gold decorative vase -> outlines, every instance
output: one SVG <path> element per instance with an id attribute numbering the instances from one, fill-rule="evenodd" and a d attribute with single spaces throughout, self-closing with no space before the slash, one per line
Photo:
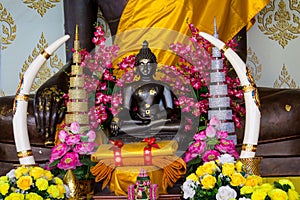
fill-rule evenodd
<path id="1" fill-rule="evenodd" d="M 75 176 L 72 171 L 73 170 L 68 170 L 64 177 L 64 181 L 67 186 L 68 186 L 70 191 L 70 195 L 69 200 L 78 200 L 91 199 L 93 195 L 94 180 L 77 180 Z"/>
<path id="2" fill-rule="evenodd" d="M 260 176 L 260 165 L 262 158 L 263 157 L 254 157 L 252 158 L 242 158 L 238 159 L 244 164 L 244 171 L 249 174 L 254 175 Z"/>

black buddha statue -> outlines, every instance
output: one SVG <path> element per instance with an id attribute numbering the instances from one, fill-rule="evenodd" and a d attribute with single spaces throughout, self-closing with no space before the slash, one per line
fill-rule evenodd
<path id="1" fill-rule="evenodd" d="M 113 119 L 111 125 L 111 132 L 114 137 L 120 134 L 127 134 L 131 136 L 139 138 L 150 137 L 153 135 L 161 133 L 172 133 L 173 137 L 180 130 L 180 111 L 175 107 L 174 102 L 175 96 L 168 86 L 159 81 L 154 79 L 154 76 L 156 72 L 157 64 L 156 57 L 148 47 L 148 42 L 144 41 L 139 53 L 136 55 L 135 62 L 136 72 L 140 78 L 139 80 L 128 84 L 122 88 L 123 100 L 122 110 Z"/>

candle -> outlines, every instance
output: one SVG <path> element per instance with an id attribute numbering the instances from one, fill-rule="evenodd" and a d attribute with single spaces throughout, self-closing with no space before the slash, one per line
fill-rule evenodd
<path id="1" fill-rule="evenodd" d="M 21 79 L 21 81 L 18 87 L 16 94 L 13 111 L 13 126 L 14 136 L 16 147 L 17 152 L 19 159 L 20 165 L 35 165 L 35 161 L 32 153 L 29 139 L 28 135 L 27 124 L 27 111 L 29 95 L 31 87 L 35 77 L 39 70 L 48 58 L 65 42 L 69 39 L 70 35 L 65 35 L 57 40 L 40 53 L 35 59 L 29 66 L 24 75 Z"/>

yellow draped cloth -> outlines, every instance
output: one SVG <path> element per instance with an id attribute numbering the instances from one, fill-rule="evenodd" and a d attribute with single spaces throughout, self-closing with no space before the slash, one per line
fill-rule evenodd
<path id="1" fill-rule="evenodd" d="M 133 53 L 137 53 L 140 48 L 143 41 L 148 40 L 150 47 L 154 52 L 160 64 L 173 65 L 176 61 L 176 56 L 169 51 L 169 45 L 175 42 L 188 43 L 188 38 L 191 34 L 187 22 L 193 24 L 201 31 L 213 34 L 213 25 L 214 17 L 216 17 L 218 31 L 220 39 L 225 42 L 231 39 L 245 26 L 249 29 L 252 24 L 252 20 L 257 13 L 268 4 L 270 0 L 166 0 L 162 1 L 144 0 L 129 0 L 124 10 L 119 23 L 115 43 L 120 46 L 120 58 Z"/>
<path id="2" fill-rule="evenodd" d="M 147 146 L 147 142 L 140 142 L 125 144 L 121 147 L 122 166 L 116 166 L 115 161 L 115 157 L 112 144 L 102 144 L 91 157 L 92 161 L 97 162 L 96 166 L 91 168 L 91 172 L 95 177 L 95 182 L 103 181 L 102 188 L 104 188 L 109 184 L 110 191 L 115 193 L 117 195 L 125 195 L 129 184 L 134 184 L 141 168 L 144 168 L 148 173 L 151 179 L 151 182 L 159 185 L 159 194 L 167 194 L 167 187 L 172 187 L 176 181 L 184 175 L 186 171 L 186 164 L 181 158 L 175 155 L 175 153 L 178 147 L 178 142 L 171 140 L 166 140 L 162 141 L 158 141 L 157 144 L 159 148 L 151 147 L 152 161 L 152 165 L 145 165 L 144 160 L 144 148 Z"/>

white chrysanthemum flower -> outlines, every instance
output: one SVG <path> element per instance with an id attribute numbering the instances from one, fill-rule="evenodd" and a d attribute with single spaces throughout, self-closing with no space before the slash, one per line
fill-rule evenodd
<path id="1" fill-rule="evenodd" d="M 15 169 L 13 169 L 9 171 L 6 175 L 9 179 L 11 179 L 15 178 Z"/>
<path id="2" fill-rule="evenodd" d="M 235 158 L 229 154 L 223 154 L 219 156 L 218 159 L 222 165 L 225 163 L 235 163 Z"/>
<path id="3" fill-rule="evenodd" d="M 237 195 L 236 191 L 229 186 L 228 185 L 226 186 L 222 186 L 218 189 L 218 193 L 216 195 L 216 199 L 219 200 L 227 200 L 234 199 L 238 196 Z"/>
<path id="4" fill-rule="evenodd" d="M 182 186 L 182 189 L 184 193 L 183 196 L 184 199 L 193 198 L 195 194 L 196 183 L 193 180 L 189 179 L 185 181 Z"/>

